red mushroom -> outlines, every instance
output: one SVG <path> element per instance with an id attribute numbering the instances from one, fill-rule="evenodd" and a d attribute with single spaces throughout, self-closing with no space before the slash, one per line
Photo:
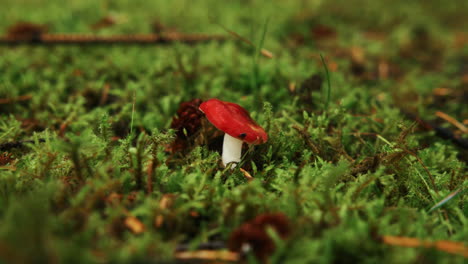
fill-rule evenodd
<path id="1" fill-rule="evenodd" d="M 223 144 L 222 157 L 223 165 L 225 166 L 229 163 L 233 162 L 237 163 L 240 162 L 243 141 L 249 144 L 260 144 L 264 143 L 268 140 L 268 136 L 264 129 L 257 124 L 250 116 L 246 110 L 237 104 L 223 101 L 216 99 L 211 99 L 202 103 L 199 108 L 203 112 L 204 112 L 208 120 L 217 128 L 225 133 Z M 236 167 L 235 163 L 232 168 Z"/>

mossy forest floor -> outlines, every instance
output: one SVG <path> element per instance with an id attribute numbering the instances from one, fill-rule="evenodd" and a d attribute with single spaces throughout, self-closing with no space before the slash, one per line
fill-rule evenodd
<path id="1" fill-rule="evenodd" d="M 188 45 L 175 42 L 153 45 L 112 44 L 90 45 L 0 45 L 0 263 L 215 263 L 232 261 L 250 263 L 463 263 L 468 256 L 467 180 L 468 72 L 468 1 L 404 0 L 295 1 L 190 1 L 3 0 L 0 9 L 0 32 L 6 34 L 19 21 L 41 24 L 50 33 L 91 33 L 103 36 L 158 32 L 198 33 L 227 36 L 225 40 Z M 245 147 L 240 169 L 225 169 L 220 163 L 220 135 L 198 111 L 200 101 L 215 98 L 241 104 L 270 135 L 267 144 Z"/>

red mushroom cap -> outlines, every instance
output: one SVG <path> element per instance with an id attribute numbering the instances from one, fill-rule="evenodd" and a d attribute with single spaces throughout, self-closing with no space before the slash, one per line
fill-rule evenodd
<path id="1" fill-rule="evenodd" d="M 201 104 L 199 108 L 202 112 L 204 112 L 207 118 L 215 127 L 231 136 L 239 139 L 250 144 L 260 144 L 264 143 L 268 140 L 268 136 L 264 129 L 257 124 L 250 116 L 246 110 L 237 104 L 223 101 L 214 98 L 206 101 Z"/>

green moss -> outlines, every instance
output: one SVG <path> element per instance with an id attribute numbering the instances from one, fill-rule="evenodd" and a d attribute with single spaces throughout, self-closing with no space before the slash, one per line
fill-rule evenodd
<path id="1" fill-rule="evenodd" d="M 408 236 L 428 240 L 464 241 L 468 237 L 466 188 L 467 182 L 466 150 L 418 126 L 406 113 L 413 113 L 455 132 L 455 127 L 434 115 L 439 110 L 460 121 L 466 119 L 466 83 L 468 50 L 455 41 L 467 31 L 462 27 L 468 8 L 464 0 L 440 5 L 439 1 L 233 1 L 72 1 L 65 6 L 61 1 L 6 0 L 0 11 L 0 32 L 19 20 L 49 25 L 49 33 L 91 33 L 90 25 L 107 15 L 115 16 L 119 23 L 97 32 L 104 35 L 151 32 L 151 23 L 156 21 L 182 32 L 226 34 L 221 25 L 252 40 L 256 47 L 234 40 L 193 45 L 172 44 L 156 46 L 0 46 L 0 101 L 0 130 L 0 144 L 14 141 L 33 140 L 24 146 L 7 150 L 13 159 L 0 165 L 0 263 L 44 262 L 77 263 L 115 262 L 122 263 L 172 260 L 175 247 L 182 243 L 198 244 L 212 240 L 226 241 L 233 230 L 244 222 L 264 212 L 284 212 L 290 219 L 294 234 L 271 256 L 272 263 L 379 263 L 462 263 L 464 258 L 433 249 L 407 248 L 385 245 L 380 239 L 381 235 Z M 220 156 L 207 128 L 180 153 L 172 154 L 166 150 L 177 136 L 169 127 L 180 103 L 195 98 L 215 97 L 243 105 L 269 134 L 269 142 L 249 149 L 241 165 L 255 178 L 249 182 L 240 170 L 225 170 L 219 164 Z M 123 221 L 131 214 L 145 226 L 142 233 L 133 232 Z M 315 74 L 322 84 L 301 87 L 303 81 Z M 428 210 L 458 189 L 460 193 L 434 210 Z M 261 47 L 274 53 L 272 60 L 258 54 Z M 437 94 L 435 88 L 447 88 L 447 95 Z M 330 87 L 323 64 L 329 68 Z"/>

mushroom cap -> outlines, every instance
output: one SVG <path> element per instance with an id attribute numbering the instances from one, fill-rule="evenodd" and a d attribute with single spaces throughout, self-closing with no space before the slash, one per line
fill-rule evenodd
<path id="1" fill-rule="evenodd" d="M 257 124 L 250 116 L 246 110 L 237 104 L 223 101 L 213 98 L 202 103 L 199 108 L 203 112 L 204 112 L 207 118 L 215 127 L 231 136 L 239 139 L 250 144 L 260 144 L 264 143 L 268 140 L 268 136 L 264 129 Z"/>

